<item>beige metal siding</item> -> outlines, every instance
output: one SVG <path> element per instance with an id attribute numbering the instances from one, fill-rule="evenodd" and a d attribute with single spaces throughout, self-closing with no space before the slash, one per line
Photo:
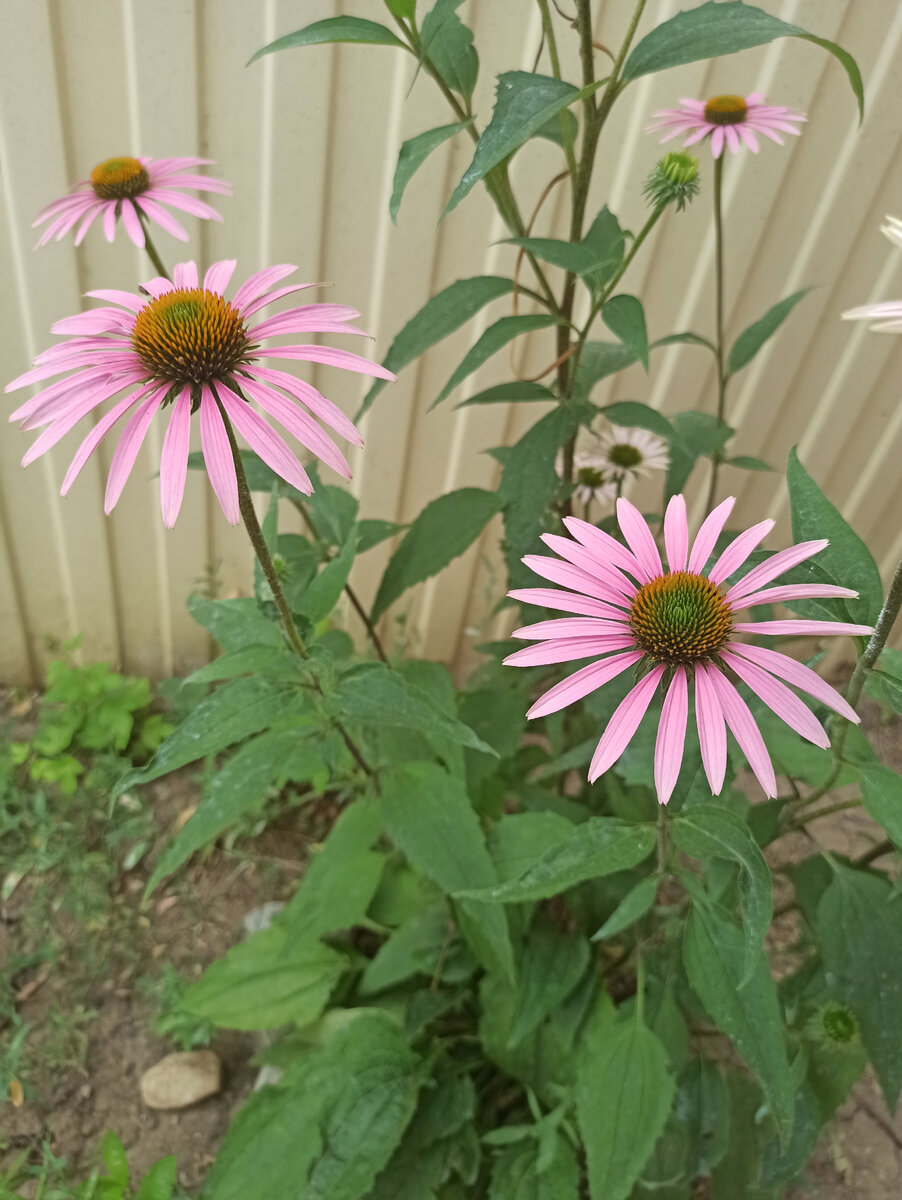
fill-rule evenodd
<path id="1" fill-rule="evenodd" d="M 32 215 L 103 158 L 129 152 L 165 156 L 200 153 L 217 161 L 211 173 L 234 183 L 234 197 L 220 202 L 224 225 L 185 218 L 193 239 L 187 249 L 163 233 L 157 241 L 166 260 L 238 257 L 240 277 L 273 262 L 298 262 L 301 276 L 334 284 L 326 295 L 359 307 L 380 358 L 401 325 L 435 292 L 460 276 L 512 270 L 514 255 L 486 197 L 479 190 L 437 227 L 437 217 L 473 151 L 463 137 L 441 147 L 412 180 L 395 227 L 386 210 L 400 141 L 452 118 L 428 79 L 415 80 L 410 57 L 385 47 L 325 46 L 289 52 L 244 66 L 253 51 L 282 33 L 340 11 L 382 20 L 383 5 L 368 0 L 0 0 L 0 281 L 0 365 L 7 380 L 51 342 L 50 323 L 80 308 L 80 294 L 92 287 L 132 287 L 149 273 L 143 257 L 120 235 L 111 248 L 95 227 L 77 252 L 68 240 L 33 253 Z M 808 467 L 872 547 L 886 575 L 902 552 L 897 481 L 902 442 L 902 340 L 839 323 L 843 308 L 902 295 L 901 256 L 877 232 L 884 212 L 902 212 L 900 137 L 902 6 L 891 0 L 765 0 L 761 7 L 845 45 L 858 59 L 865 79 L 869 113 L 861 129 L 846 78 L 835 60 L 797 39 L 641 80 L 627 91 L 602 139 L 589 213 L 608 200 L 624 225 L 637 229 L 645 216 L 640 184 L 659 153 L 655 138 L 642 132 L 652 113 L 682 97 L 758 90 L 811 116 L 802 138 L 729 160 L 726 171 L 728 326 L 734 336 L 778 298 L 807 283 L 820 284 L 732 389 L 729 412 L 741 428 L 736 450 L 781 464 L 795 441 Z M 209 655 L 209 639 L 187 616 L 185 598 L 210 570 L 224 595 L 248 589 L 250 558 L 242 533 L 227 526 L 204 479 L 193 475 L 175 531 L 162 529 L 156 477 L 162 430 L 155 428 L 112 519 L 103 517 L 103 488 L 113 442 L 103 448 L 64 501 L 57 495 L 78 431 L 24 472 L 18 465 L 29 438 L 4 423 L 0 444 L 0 680 L 33 681 L 48 658 L 47 638 L 84 634 L 85 654 L 158 676 L 188 669 Z M 461 485 L 495 486 L 497 466 L 482 451 L 517 438 L 544 411 L 541 405 L 458 410 L 464 391 L 430 414 L 429 405 L 480 330 L 508 309 L 499 301 L 384 391 L 365 421 L 366 449 L 351 458 L 363 515 L 409 521 L 429 499 Z M 712 328 L 710 187 L 686 215 L 666 215 L 624 286 L 645 300 L 651 336 Z M 501 582 L 495 525 L 482 544 L 398 606 L 410 648 L 461 666 L 493 628 L 491 609 Z M 476 32 L 482 67 L 475 107 L 483 124 L 492 109 L 494 73 L 532 67 L 539 41 L 538 11 L 532 0 L 470 0 L 460 12 Z M 669 412 L 714 405 L 713 374 L 703 351 L 690 347 L 655 352 L 649 377 L 636 367 L 599 386 L 597 399 L 641 399 Z M 782 539 L 789 534 L 782 476 L 728 472 L 723 485 L 739 491 L 741 519 L 777 516 Z M 558 149 L 537 141 L 517 156 L 512 174 L 526 214 L 562 163 Z M 367 381 L 314 367 L 311 379 L 353 414 Z M 598 41 L 618 44 L 633 0 L 598 0 Z M 515 362 L 533 374 L 553 360 L 553 335 L 542 333 L 516 349 Z M 384 545 L 360 560 L 354 581 L 370 601 L 390 551 Z M 535 231 L 562 235 L 565 225 L 566 184 L 544 208 Z M 640 34 L 686 5 L 675 0 L 650 0 Z M 507 356 L 502 355 L 470 381 L 470 392 L 507 377 Z M 560 22 L 561 53 L 575 78 L 575 45 Z M 656 492 L 639 497 L 657 508 Z"/>

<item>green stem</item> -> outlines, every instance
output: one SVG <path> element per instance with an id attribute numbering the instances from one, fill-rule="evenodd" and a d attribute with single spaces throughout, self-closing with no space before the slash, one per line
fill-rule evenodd
<path id="1" fill-rule="evenodd" d="M 859 797 L 853 800 L 841 801 L 814 812 L 807 812 L 795 813 L 793 822 L 789 825 L 789 829 L 796 829 L 814 820 L 831 815 L 839 812 L 861 807 L 863 802 Z M 806 804 L 810 803 L 810 798 L 806 798 Z"/>
<path id="2" fill-rule="evenodd" d="M 636 972 L 636 1002 L 635 1013 L 637 1023 L 642 1024 L 644 1020 L 645 986 L 645 967 L 644 958 L 641 951 L 637 951 Z"/>
<path id="3" fill-rule="evenodd" d="M 715 276 L 716 335 L 715 340 L 717 379 L 717 418 L 720 425 L 725 425 L 726 390 L 728 378 L 724 362 L 724 251 L 722 205 L 722 180 L 725 151 L 714 162 L 714 184 Z M 716 495 L 721 455 L 718 451 L 713 459 L 706 506 L 707 511 L 711 511 Z"/>
<path id="4" fill-rule="evenodd" d="M 657 860 L 657 873 L 663 876 L 668 871 L 669 851 L 669 830 L 667 809 L 665 805 L 659 805 L 658 810 L 656 830 Z"/>
<path id="5" fill-rule="evenodd" d="M 140 209 L 136 209 L 145 237 L 145 250 L 158 274 L 172 283 L 171 278 L 154 244 L 149 232 L 148 223 Z"/>
<path id="6" fill-rule="evenodd" d="M 544 36 L 547 43 L 552 71 L 555 78 L 561 79 L 561 69 L 553 24 L 547 0 L 537 0 L 541 15 Z M 560 122 L 565 154 L 571 179 L 576 180 L 577 166 L 572 142 L 567 133 L 565 114 L 561 113 Z"/>

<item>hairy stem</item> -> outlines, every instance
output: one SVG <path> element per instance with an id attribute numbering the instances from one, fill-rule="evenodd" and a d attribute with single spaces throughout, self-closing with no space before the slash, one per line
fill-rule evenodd
<path id="1" fill-rule="evenodd" d="M 714 160 L 714 184 L 715 278 L 716 334 L 715 338 L 717 383 L 717 418 L 720 425 L 725 425 L 726 390 L 728 378 L 724 362 L 724 258 L 722 204 L 722 177 L 725 152 Z M 716 495 L 721 454 L 718 450 L 713 459 L 706 506 L 708 512 L 712 509 Z"/>

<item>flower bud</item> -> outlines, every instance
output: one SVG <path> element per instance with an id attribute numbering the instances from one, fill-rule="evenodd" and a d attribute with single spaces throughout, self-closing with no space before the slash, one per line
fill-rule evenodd
<path id="1" fill-rule="evenodd" d="M 825 1048 L 840 1052 L 848 1051 L 860 1046 L 859 1023 L 856 1016 L 847 1006 L 835 1001 L 827 1001 L 818 1008 L 808 1022 L 808 1032 L 812 1039 L 818 1042 Z"/>
<path id="2" fill-rule="evenodd" d="M 698 192 L 700 185 L 698 177 L 699 167 L 699 160 L 691 155 L 683 152 L 668 152 L 654 167 L 642 191 L 654 208 L 659 208 L 671 203 L 675 203 L 678 211 L 682 211 Z"/>

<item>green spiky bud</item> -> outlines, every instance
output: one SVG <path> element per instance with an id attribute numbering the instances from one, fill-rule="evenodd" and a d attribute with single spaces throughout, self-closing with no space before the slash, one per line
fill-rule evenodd
<path id="1" fill-rule="evenodd" d="M 858 1019 L 848 1007 L 836 1001 L 827 1001 L 817 1009 L 807 1023 L 807 1030 L 811 1038 L 826 1048 L 841 1052 L 857 1048 L 860 1044 L 860 1029 Z"/>
<path id="2" fill-rule="evenodd" d="M 700 186 L 699 177 L 699 160 L 691 155 L 683 152 L 669 152 L 655 165 L 643 189 L 644 194 L 654 208 L 659 208 L 674 202 L 678 211 L 682 211 L 686 206 L 698 193 Z"/>

